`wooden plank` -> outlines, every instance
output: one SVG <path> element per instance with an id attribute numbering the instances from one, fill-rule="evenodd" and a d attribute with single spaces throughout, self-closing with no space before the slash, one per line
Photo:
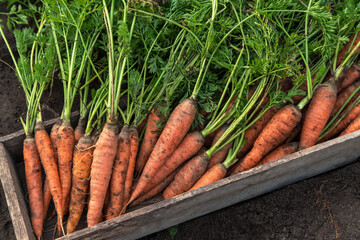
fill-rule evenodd
<path id="1" fill-rule="evenodd" d="M 268 164 L 252 169 L 248 171 L 222 180 L 204 187 L 182 194 L 171 199 L 165 200 L 131 212 L 114 219 L 96 225 L 89 228 L 83 229 L 61 238 L 62 240 L 67 239 L 135 239 L 167 228 L 180 223 L 234 204 L 260 195 L 282 187 L 289 184 L 308 178 L 356 161 L 360 154 L 360 131 L 326 142 L 293 154 Z"/>
<path id="2" fill-rule="evenodd" d="M 1 181 L 5 194 L 7 203 L 15 233 L 17 239 L 22 240 L 34 240 L 35 236 L 33 233 L 31 224 L 28 213 L 27 207 L 23 193 L 14 168 L 13 162 L 9 154 L 2 143 L 0 143 L 0 177 Z"/>
<path id="3" fill-rule="evenodd" d="M 25 135 L 24 130 L 20 130 L 18 131 L 13 133 L 5 136 L 0 137 L 0 143 L 3 143 L 8 151 L 11 155 L 13 160 L 16 162 L 22 161 L 22 150 L 21 150 L 23 142 Z M 50 130 L 53 125 L 58 119 L 59 118 L 55 118 L 44 122 L 44 125 L 47 131 L 51 131 Z M 79 111 L 78 111 L 71 113 L 71 121 L 73 125 L 78 120 L 79 116 Z"/>

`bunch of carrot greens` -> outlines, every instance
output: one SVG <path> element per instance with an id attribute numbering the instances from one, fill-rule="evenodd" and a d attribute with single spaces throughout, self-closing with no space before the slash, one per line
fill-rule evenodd
<path id="1" fill-rule="evenodd" d="M 235 1 L 205 0 L 169 1 L 161 5 L 147 1 L 130 1 L 100 0 L 68 2 L 43 0 L 41 8 L 20 8 L 24 15 L 35 19 L 38 31 L 36 35 L 28 29 L 14 30 L 19 58 L 12 55 L 16 73 L 24 89 L 28 110 L 23 126 L 27 136 L 24 145 L 25 166 L 28 166 L 30 147 L 39 169 L 41 160 L 47 176 L 43 186 L 40 173 L 26 178 L 37 178 L 37 194 L 29 184 L 30 206 L 35 199 L 42 199 L 41 210 L 31 208 L 37 218 L 32 220 L 36 237 L 41 238 L 43 221 L 52 197 L 55 204 L 59 235 L 64 234 L 63 219 L 69 213 L 66 230 L 67 235 L 75 230 L 87 204 L 87 225 L 92 226 L 104 220 L 109 220 L 125 213 L 127 209 L 161 193 L 165 199 L 203 186 L 314 145 L 319 142 L 359 129 L 360 99 L 359 83 L 360 69 L 356 64 L 360 48 L 358 28 L 356 24 L 360 19 L 358 2 L 348 1 L 340 4 L 324 1 Z M 55 72 L 63 83 L 64 105 L 60 120 L 53 128 L 49 137 L 41 124 L 41 95 Z M 73 131 L 70 116 L 77 96 L 80 103 L 80 117 L 78 127 Z M 30 139 L 35 128 L 35 140 L 47 143 L 47 151 Z M 13 15 L 12 23 L 28 23 L 19 21 L 19 14 Z"/>

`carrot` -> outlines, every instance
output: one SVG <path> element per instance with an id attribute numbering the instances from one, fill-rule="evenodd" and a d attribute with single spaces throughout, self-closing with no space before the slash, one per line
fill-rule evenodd
<path id="1" fill-rule="evenodd" d="M 161 132 L 160 131 L 159 124 L 161 123 L 161 119 L 159 111 L 156 107 L 151 112 L 148 118 L 144 136 L 137 158 L 136 163 L 135 172 L 140 173 L 143 169 L 155 145 L 157 140 L 159 137 Z"/>
<path id="2" fill-rule="evenodd" d="M 72 180 L 71 195 L 69 207 L 69 216 L 67 224 L 67 234 L 68 234 L 74 231 L 81 217 L 83 210 L 85 206 L 86 198 L 88 194 L 90 172 L 93 153 L 93 141 L 91 136 L 84 134 L 79 140 L 75 147 L 74 152 L 73 164 L 72 175 Z"/>
<path id="3" fill-rule="evenodd" d="M 299 146 L 299 150 L 303 150 L 316 144 L 317 140 L 319 137 L 329 118 L 331 112 L 335 104 L 336 100 L 336 93 L 337 93 L 335 84 L 332 82 L 327 82 L 327 83 L 320 85 L 317 90 L 316 90 L 310 103 L 309 108 L 305 116 L 301 134 Z"/>
<path id="4" fill-rule="evenodd" d="M 347 100 L 352 94 L 360 85 L 360 81 L 357 81 L 349 86 L 339 93 L 337 97 L 336 102 L 332 111 L 330 115 L 330 118 L 334 117 L 336 114 L 345 103 Z M 354 102 L 357 97 L 360 96 L 360 91 L 358 91 L 349 102 L 348 105 L 349 105 Z"/>
<path id="5" fill-rule="evenodd" d="M 148 191 L 146 192 L 136 199 L 129 205 L 134 206 L 135 206 L 155 196 L 165 189 L 173 180 L 176 173 L 176 171 L 174 171 L 164 179 L 158 184 L 156 185 Z"/>
<path id="6" fill-rule="evenodd" d="M 63 212 L 64 216 L 68 211 L 68 208 L 70 199 L 71 183 L 72 161 L 73 157 L 74 141 L 75 141 L 74 136 L 74 131 L 70 123 L 65 120 L 64 119 L 62 124 L 59 128 L 56 142 L 58 151 L 58 158 L 59 172 L 60 180 L 62 188 L 62 202 Z"/>
<path id="7" fill-rule="evenodd" d="M 91 175 L 90 184 L 90 196 L 88 205 L 87 220 L 88 226 L 92 226 L 100 222 L 106 193 L 110 180 L 113 165 L 117 150 L 117 129 L 118 129 L 116 124 L 106 123 L 95 145 L 95 149 L 93 155 L 93 164 L 92 162 L 90 177 Z"/>
<path id="8" fill-rule="evenodd" d="M 118 145 L 117 154 L 114 163 L 110 184 L 110 196 L 109 203 L 106 214 L 106 220 L 108 220 L 117 217 L 120 213 L 123 207 L 124 200 L 124 196 L 125 184 L 127 173 L 130 157 L 130 146 L 129 131 L 129 127 L 126 123 L 122 128 L 122 129 L 119 135 L 118 141 Z"/>
<path id="9" fill-rule="evenodd" d="M 171 155 L 159 169 L 158 171 L 147 185 L 143 191 L 146 192 L 153 188 L 157 185 L 180 166 L 183 163 L 191 157 L 197 154 L 201 149 L 204 143 L 204 139 L 203 135 L 199 132 L 192 132 L 187 134 L 179 145 L 174 151 Z"/>
<path id="10" fill-rule="evenodd" d="M 59 119 L 53 126 L 50 133 L 50 137 L 52 145 L 54 152 L 54 156 L 56 164 L 58 164 L 57 143 L 56 145 L 56 143 L 58 132 L 58 130 L 61 125 L 61 120 Z M 46 217 L 48 209 L 50 204 L 51 196 L 49 184 L 47 178 L 45 178 L 44 186 L 43 190 L 44 208 L 43 206 L 44 212 L 44 218 Z"/>
<path id="11" fill-rule="evenodd" d="M 82 117 L 80 117 L 77 125 L 74 131 L 75 143 L 76 144 L 85 133 L 85 131 L 86 119 Z"/>
<path id="12" fill-rule="evenodd" d="M 257 138 L 252 149 L 243 159 L 240 164 L 236 166 L 230 174 L 233 175 L 247 170 L 253 167 L 268 153 L 274 149 L 286 140 L 296 126 L 301 120 L 301 113 L 298 108 L 291 104 L 284 106 L 276 113 L 265 127 Z"/>
<path id="13" fill-rule="evenodd" d="M 34 233 L 38 239 L 41 239 L 43 224 L 44 215 L 43 204 L 42 182 L 41 169 L 41 162 L 36 146 L 34 138 L 27 136 L 24 141 L 23 148 L 23 152 L 25 168 L 25 172 L 27 187 L 29 195 L 29 201 L 31 216 L 31 221 Z"/>
<path id="14" fill-rule="evenodd" d="M 136 199 L 153 177 L 164 162 L 172 153 L 180 143 L 188 131 L 195 117 L 197 109 L 196 103 L 193 99 L 189 98 L 182 102 L 174 109 L 169 118 L 148 160 L 143 170 L 142 174 L 136 187 L 131 197 L 129 202 L 130 202 Z"/>
<path id="15" fill-rule="evenodd" d="M 342 49 L 338 54 L 337 56 L 336 65 L 338 67 L 343 59 L 344 59 L 345 55 L 348 51 L 349 54 L 355 47 L 360 40 L 360 33 L 356 34 L 356 39 L 354 34 L 350 40 Z M 360 52 L 360 48 L 359 48 L 355 51 L 354 55 Z M 350 48 L 351 46 L 351 50 Z"/>
<path id="16" fill-rule="evenodd" d="M 356 81 L 360 78 L 360 66 L 355 64 L 353 64 L 347 71 L 342 79 L 338 82 L 337 86 L 338 88 L 338 92 L 340 92 L 345 89 Z"/>
<path id="17" fill-rule="evenodd" d="M 136 127 L 131 127 L 129 131 L 130 147 L 130 157 L 129 164 L 126 177 L 124 195 L 124 201 L 122 213 L 126 211 L 126 206 L 130 198 L 130 192 L 133 181 L 133 176 L 135 168 L 135 164 L 138 150 L 139 142 L 139 138 L 138 134 L 137 129 Z"/>
<path id="18" fill-rule="evenodd" d="M 359 116 L 351 122 L 347 127 L 339 136 L 341 136 L 351 133 L 360 129 L 360 118 Z"/>
<path id="19" fill-rule="evenodd" d="M 226 176 L 227 170 L 223 163 L 217 163 L 214 165 L 206 171 L 204 175 L 197 181 L 189 191 L 199 188 L 204 186 L 222 179 Z"/>
<path id="20" fill-rule="evenodd" d="M 262 165 L 286 156 L 291 154 L 297 151 L 299 146 L 299 143 L 297 142 L 290 142 L 282 145 L 274 150 L 262 159 L 261 160 L 257 165 L 258 166 Z"/>
<path id="21" fill-rule="evenodd" d="M 60 180 L 59 174 L 58 167 L 55 161 L 54 152 L 52 148 L 51 142 L 50 138 L 43 125 L 42 122 L 37 122 L 35 126 L 35 139 L 37 148 L 40 156 L 41 162 L 44 168 L 47 177 L 49 182 L 50 190 L 55 206 L 56 211 L 58 215 L 58 223 L 62 226 L 63 207 L 62 209 L 62 196 Z"/>
<path id="22" fill-rule="evenodd" d="M 209 161 L 209 157 L 207 153 L 203 153 L 203 154 L 196 156 L 189 161 L 178 171 L 170 185 L 166 188 L 163 194 L 164 199 L 167 199 L 188 191 L 198 180 L 205 172 Z"/>
<path id="23" fill-rule="evenodd" d="M 241 149 L 237 154 L 237 157 L 240 158 L 247 152 L 248 152 L 253 145 L 257 137 L 261 132 L 266 125 L 268 123 L 278 110 L 278 108 L 274 106 L 268 110 L 250 127 L 245 131 L 244 137 L 247 139 L 244 145 Z"/>
<path id="24" fill-rule="evenodd" d="M 207 170 L 211 168 L 218 163 L 219 163 L 223 162 L 227 155 L 231 147 L 232 147 L 233 141 L 232 141 L 226 145 L 217 152 L 210 158 L 209 163 L 207 167 Z M 212 146 L 217 142 L 229 126 L 230 125 L 226 124 L 225 125 L 221 127 L 220 131 L 218 131 L 214 139 L 213 140 Z M 230 136 L 231 135 L 227 136 L 230 137 Z"/>

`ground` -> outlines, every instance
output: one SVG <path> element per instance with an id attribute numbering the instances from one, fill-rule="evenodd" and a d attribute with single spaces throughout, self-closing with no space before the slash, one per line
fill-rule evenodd
<path id="1" fill-rule="evenodd" d="M 171 239 L 170 233 L 175 234 L 173 239 L 327 239 L 342 239 L 347 240 L 360 239 L 360 161 L 322 175 L 296 183 L 264 195 L 189 221 L 172 228 L 144 237 L 143 240 Z M 26 109 L 22 90 L 12 70 L 0 61 L 0 137 L 21 129 L 20 117 L 25 113 Z M 52 92 L 46 92 L 43 104 L 46 108 L 45 118 L 51 118 L 60 112 L 62 103 L 61 84 L 55 82 Z M 0 239 L 15 240 L 14 233 L 1 184 L 0 186 Z M 11 59 L 2 40 L 0 46 L 0 60 L 10 63 Z M 14 45 L 12 36 L 7 31 L 12 47 Z M 0 4 L 0 12 L 4 11 L 4 5 Z"/>

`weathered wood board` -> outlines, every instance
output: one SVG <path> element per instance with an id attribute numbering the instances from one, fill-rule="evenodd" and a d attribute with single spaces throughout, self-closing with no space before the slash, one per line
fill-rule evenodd
<path id="1" fill-rule="evenodd" d="M 83 229 L 61 238 L 62 239 L 135 239 L 161 230 L 185 221 L 234 204 L 260 195 L 307 178 L 314 176 L 356 161 L 360 154 L 360 131 L 340 137 L 293 154 L 268 164 L 252 169 L 248 171 L 222 180 L 199 189 L 180 195 L 176 197 L 146 206 L 106 222 L 101 223 L 92 227 Z M 13 201 L 9 207 L 14 226 L 24 225 L 24 229 L 19 229 L 17 235 L 18 239 L 33 239 L 27 208 L 26 210 L 23 192 L 19 187 L 15 187 L 18 182 L 16 178 L 21 176 L 12 175 L 9 181 L 2 171 L 0 176 L 3 184 L 11 184 L 13 189 L 18 188 L 18 190 L 6 195 L 8 202 Z M 14 159 L 13 154 L 21 152 L 23 135 L 15 133 L 14 138 L 0 138 L 4 143 L 5 147 L 11 145 L 10 156 L 5 149 L 0 152 L 0 166 L 7 165 Z M 23 238 L 24 234 L 30 237 Z"/>

